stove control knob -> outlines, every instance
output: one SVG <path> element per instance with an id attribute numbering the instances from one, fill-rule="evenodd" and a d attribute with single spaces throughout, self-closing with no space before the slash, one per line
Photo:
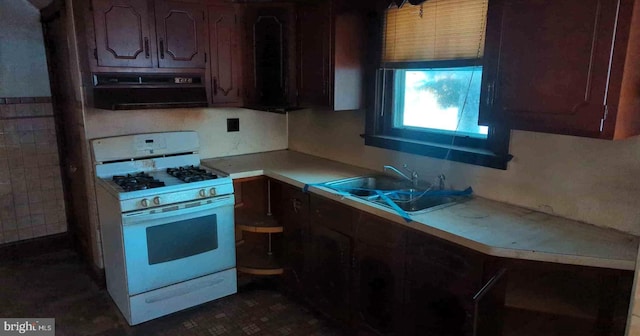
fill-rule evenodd
<path id="1" fill-rule="evenodd" d="M 211 188 L 209 191 L 209 192 L 211 196 L 215 196 L 216 194 L 216 190 L 215 188 Z"/>
<path id="2" fill-rule="evenodd" d="M 144 198 L 146 199 L 142 199 L 141 202 L 140 202 L 143 207 L 148 207 L 149 205 L 148 199 Z"/>
<path id="3" fill-rule="evenodd" d="M 205 189 L 201 189 L 199 192 L 199 196 L 202 197 L 206 197 L 206 193 Z"/>
<path id="4" fill-rule="evenodd" d="M 160 205 L 160 197 L 154 197 L 153 199 L 153 203 L 156 205 Z"/>

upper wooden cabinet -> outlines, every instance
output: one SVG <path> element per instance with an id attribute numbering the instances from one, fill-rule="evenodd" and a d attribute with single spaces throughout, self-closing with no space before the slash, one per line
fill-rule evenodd
<path id="1" fill-rule="evenodd" d="M 366 38 L 365 29 L 365 19 L 361 11 L 343 6 L 339 0 L 329 0 L 302 4 L 298 7 L 298 37 L 299 41 L 298 64 L 298 96 L 299 104 L 304 107 L 313 106 L 320 106 L 329 107 L 335 110 L 354 110 L 364 107 L 364 69 L 363 65 L 364 47 Z"/>
<path id="2" fill-rule="evenodd" d="M 98 66 L 115 67 L 153 67 L 153 58 L 150 45 L 151 36 L 150 31 L 150 21 L 153 21 L 153 17 L 150 18 L 147 0 L 93 0 L 93 12 L 95 28 L 95 40 L 96 46 L 95 55 Z"/>
<path id="3" fill-rule="evenodd" d="M 151 2 L 146 0 L 93 0 L 93 17 L 94 21 L 96 70 L 103 71 L 100 67 L 139 68 L 177 68 L 204 69 L 207 59 L 206 21 L 205 6 L 199 3 L 161 0 Z"/>
<path id="4" fill-rule="evenodd" d="M 480 124 L 491 125 L 503 124 L 515 129 L 604 138 L 621 138 L 640 133 L 639 112 L 640 89 L 638 90 L 640 59 L 638 33 L 629 34 L 633 9 L 633 0 L 567 0 L 563 1 L 543 0 L 491 0 L 489 4 L 480 111 Z M 636 5 L 635 20 L 639 20 L 638 9 Z M 636 88 L 625 93 L 625 86 Z"/>
<path id="5" fill-rule="evenodd" d="M 296 100 L 297 91 L 295 65 L 296 36 L 295 31 L 295 5 L 291 3 L 258 3 L 246 5 L 244 13 L 246 27 L 244 40 L 246 48 L 245 61 L 246 107 L 277 112 L 284 112 L 297 105 Z"/>
<path id="6" fill-rule="evenodd" d="M 206 29 L 205 18 L 205 6 L 197 3 L 188 3 L 176 1 L 159 0 L 155 2 L 156 28 L 159 57 L 158 63 L 159 67 L 168 68 L 204 68 L 206 61 L 206 45 L 205 33 Z"/>
<path id="7" fill-rule="evenodd" d="M 240 23 L 236 8 L 232 5 L 222 4 L 208 7 L 209 13 L 209 45 L 211 58 L 210 65 L 211 104 L 240 104 L 242 100 L 241 97 L 241 58 L 239 38 L 240 34 Z"/>

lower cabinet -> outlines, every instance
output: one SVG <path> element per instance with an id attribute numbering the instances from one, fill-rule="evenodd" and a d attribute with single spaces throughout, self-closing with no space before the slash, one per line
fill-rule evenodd
<path id="1" fill-rule="evenodd" d="M 308 247 L 308 252 L 305 256 L 305 261 L 308 268 L 308 277 L 306 282 L 308 298 L 311 304 L 327 315 L 341 322 L 349 324 L 351 315 L 350 311 L 351 251 L 351 239 L 347 236 L 320 225 L 312 225 L 310 232 L 310 243 Z"/>
<path id="2" fill-rule="evenodd" d="M 309 194 L 298 188 L 280 183 L 272 180 L 272 189 L 273 211 L 283 225 L 283 251 L 282 260 L 284 271 L 282 277 L 286 291 L 295 296 L 299 297 L 305 290 L 305 284 L 303 280 L 305 276 L 305 246 L 307 245 L 309 236 Z"/>
<path id="3" fill-rule="evenodd" d="M 325 314 L 343 323 L 350 324 L 351 316 L 352 241 L 350 235 L 353 213 L 351 208 L 315 195 L 310 195 L 310 217 L 309 240 L 305 250 L 305 265 L 307 269 L 307 276 L 305 281 L 309 302 Z"/>
<path id="4" fill-rule="evenodd" d="M 466 336 L 493 336 L 501 334 L 506 280 L 505 271 L 501 270 L 493 274 L 485 274 L 485 266 L 488 261 L 484 255 L 419 232 L 412 232 L 408 239 L 406 259 L 406 278 L 404 314 L 405 318 L 403 335 Z"/>
<path id="5" fill-rule="evenodd" d="M 403 313 L 403 299 L 405 264 L 404 258 L 406 231 L 397 225 L 365 213 L 360 213 L 355 229 L 354 270 L 354 289 L 355 297 L 353 301 L 354 315 L 354 324 L 358 335 L 401 335 L 399 327 L 401 326 Z"/>
<path id="6" fill-rule="evenodd" d="M 279 183 L 272 184 L 275 197 L 274 210 L 284 228 L 283 259 L 284 267 L 283 282 L 286 291 L 298 298 L 302 298 L 319 311 L 344 325 L 352 335 L 443 336 L 495 336 L 501 334 L 506 278 L 504 271 L 488 272 L 490 258 L 476 252 L 314 194 L 305 193 L 299 188 Z"/>

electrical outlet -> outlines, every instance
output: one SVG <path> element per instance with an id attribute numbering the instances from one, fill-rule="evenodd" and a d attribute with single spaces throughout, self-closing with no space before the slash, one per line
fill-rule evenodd
<path id="1" fill-rule="evenodd" d="M 227 132 L 239 132 L 239 118 L 228 118 L 227 121 Z"/>

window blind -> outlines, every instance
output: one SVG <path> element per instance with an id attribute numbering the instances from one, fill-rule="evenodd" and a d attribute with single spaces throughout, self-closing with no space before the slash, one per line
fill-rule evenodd
<path id="1" fill-rule="evenodd" d="M 383 35 L 383 63 L 396 62 L 410 62 L 465 59 L 477 59 L 483 57 L 486 19 L 488 0 L 429 0 L 420 5 L 414 6 L 406 3 L 399 8 L 395 5 L 387 9 L 385 15 Z"/>

